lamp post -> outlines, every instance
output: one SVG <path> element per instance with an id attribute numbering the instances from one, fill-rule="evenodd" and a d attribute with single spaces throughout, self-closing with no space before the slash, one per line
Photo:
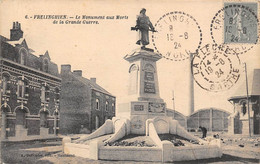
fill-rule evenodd
<path id="1" fill-rule="evenodd" d="M 248 89 L 248 85 L 247 70 L 247 66 L 245 62 L 244 64 L 245 68 L 245 72 L 246 84 L 247 100 L 247 105 L 248 115 L 248 119 L 249 123 L 248 121 L 249 127 L 249 135 L 251 138 L 251 127 L 250 123 L 251 125 L 250 120 L 250 116 L 249 101 Z"/>

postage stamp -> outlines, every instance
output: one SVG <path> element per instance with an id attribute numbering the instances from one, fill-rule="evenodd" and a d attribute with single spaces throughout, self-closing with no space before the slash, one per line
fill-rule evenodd
<path id="1" fill-rule="evenodd" d="M 192 68 L 192 72 L 194 79 L 199 86 L 203 89 L 214 92 L 224 91 L 230 89 L 238 80 L 240 76 L 240 60 L 238 55 L 229 55 L 233 53 L 233 51 L 226 47 L 221 45 L 213 44 L 207 44 L 199 50 L 197 54 L 194 55 L 191 66 Z"/>
<path id="2" fill-rule="evenodd" d="M 233 49 L 236 54 L 242 54 L 248 51 L 253 48 L 254 44 L 258 43 L 258 30 L 259 22 L 257 18 L 258 8 L 258 3 L 246 2 L 241 3 L 227 2 L 229 3 L 224 3 L 224 7 L 215 14 L 211 23 L 210 27 L 211 37 L 214 43 L 219 44 L 224 44 L 228 45 L 229 49 Z"/>
<path id="3" fill-rule="evenodd" d="M 188 14 L 184 12 L 179 11 L 176 11 L 165 14 L 156 22 L 155 27 L 158 31 L 157 33 L 153 33 L 152 38 L 152 42 L 156 51 L 161 54 L 165 58 L 172 61 L 181 61 L 190 58 L 190 53 L 194 53 L 200 48 L 202 41 L 202 31 L 198 23 L 195 18 Z"/>

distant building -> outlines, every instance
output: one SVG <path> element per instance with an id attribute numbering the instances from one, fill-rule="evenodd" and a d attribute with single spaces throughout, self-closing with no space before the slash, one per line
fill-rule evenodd
<path id="1" fill-rule="evenodd" d="M 51 61 L 48 51 L 38 57 L 33 54 L 34 50 L 30 49 L 23 37 L 23 32 L 20 23 L 14 21 L 13 27 L 10 31 L 10 40 L 0 35 L 0 44 L 1 48 L 0 52 L 1 92 L 0 96 L 1 116 L 1 139 L 11 141 L 25 140 L 56 137 L 58 128 L 59 114 L 59 98 L 61 83 L 61 79 L 59 74 L 57 65 Z"/>
<path id="2" fill-rule="evenodd" d="M 89 133 L 95 130 L 101 126 L 107 119 L 112 119 L 115 115 L 115 104 L 116 98 L 107 91 L 98 85 L 95 78 L 89 79 L 82 77 L 82 70 L 75 70 L 71 73 L 71 65 L 62 65 L 61 68 L 62 85 L 61 90 L 61 101 L 60 105 L 61 109 L 61 118 L 60 129 L 62 134 L 79 133 L 83 132 L 85 133 Z"/>
<path id="3" fill-rule="evenodd" d="M 175 110 L 170 109 L 166 109 L 166 115 L 170 117 L 171 117 L 179 122 L 181 126 L 183 126 L 186 130 L 187 128 L 187 119 L 188 117 L 179 112 Z"/>
<path id="4" fill-rule="evenodd" d="M 205 127 L 208 131 L 227 131 L 228 129 L 228 118 L 230 114 L 229 112 L 220 109 L 214 108 L 204 108 L 206 109 L 201 109 L 194 112 L 190 115 L 189 116 L 185 116 L 182 114 L 178 112 L 173 110 L 167 109 L 167 115 L 170 116 L 179 121 L 180 124 L 189 131 L 197 131 L 199 130 L 199 126 Z"/>
<path id="5" fill-rule="evenodd" d="M 234 96 L 230 97 L 228 101 L 232 102 L 234 106 L 234 112 L 230 117 L 229 124 L 229 128 L 228 130 L 230 134 L 241 134 L 248 135 L 249 133 L 248 108 L 247 104 L 246 87 L 246 83 L 243 83 L 237 91 Z M 249 76 L 248 80 L 249 98 L 250 123 L 251 134 L 260 134 L 260 69 L 255 69 L 252 75 L 254 76 Z"/>

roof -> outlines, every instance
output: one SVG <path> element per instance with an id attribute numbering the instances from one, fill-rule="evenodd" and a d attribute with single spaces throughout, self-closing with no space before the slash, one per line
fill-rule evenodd
<path id="1" fill-rule="evenodd" d="M 8 39 L 0 35 L 0 40 L 2 49 L 0 53 L 0 57 L 1 56 L 6 59 L 16 62 L 18 61 L 19 51 L 19 47 L 24 47 L 28 50 L 28 54 L 26 56 L 26 61 L 25 66 L 27 66 L 33 68 L 37 70 L 40 70 L 46 73 L 48 73 L 55 76 L 60 77 L 57 64 L 56 64 L 51 61 L 50 62 L 50 57 L 48 51 L 43 55 L 39 55 L 41 56 L 39 57 L 32 53 L 34 52 L 34 51 L 28 47 L 28 46 L 25 39 L 23 38 L 18 39 L 20 40 L 11 41 Z M 48 71 L 43 71 L 43 58 L 48 58 L 49 60 L 48 67 Z"/>
<path id="2" fill-rule="evenodd" d="M 179 115 L 184 118 L 186 118 L 188 117 L 184 115 L 178 111 L 168 108 L 166 108 L 166 112 L 169 113 L 174 113 Z"/>
<path id="3" fill-rule="evenodd" d="M 260 94 L 260 69 L 254 69 L 254 71 L 249 74 L 248 75 L 248 95 L 251 96 L 259 96 Z M 240 86 L 237 89 L 232 96 L 232 97 L 229 98 L 229 100 L 237 98 L 246 97 L 246 80 L 244 79 Z"/>
<path id="4" fill-rule="evenodd" d="M 83 84 L 88 85 L 92 88 L 90 89 L 93 89 L 108 95 L 115 97 L 116 96 L 114 96 L 103 88 L 96 83 L 95 83 L 88 79 L 81 76 L 76 75 L 72 73 L 71 74 L 72 76 L 82 82 Z"/>
<path id="5" fill-rule="evenodd" d="M 9 39 L 5 37 L 0 35 L 0 42 L 4 41 L 8 41 Z"/>
<path id="6" fill-rule="evenodd" d="M 18 43 L 18 45 L 22 44 L 22 42 L 26 39 L 22 38 L 18 39 L 20 40 L 11 41 L 9 40 L 5 42 L 13 46 L 14 48 Z"/>

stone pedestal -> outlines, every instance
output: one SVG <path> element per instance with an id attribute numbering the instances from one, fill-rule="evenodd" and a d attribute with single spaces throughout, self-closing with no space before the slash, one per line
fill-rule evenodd
<path id="1" fill-rule="evenodd" d="M 27 137 L 28 130 L 29 129 L 27 129 L 22 125 L 16 125 L 15 128 L 15 138 L 18 138 L 22 140 L 27 138 L 28 136 Z"/>
<path id="2" fill-rule="evenodd" d="M 41 127 L 40 129 L 40 133 L 41 137 L 47 137 L 49 134 L 49 128 L 47 128 Z"/>
<path id="3" fill-rule="evenodd" d="M 2 119 L 1 117 L 1 140 L 5 140 L 6 138 L 6 112 L 2 111 L 0 112 L 2 112 L 1 115 Z"/>
<path id="4" fill-rule="evenodd" d="M 166 105 L 160 97 L 159 89 L 158 76 L 156 64 L 156 60 L 157 61 L 162 58 L 160 54 L 156 53 L 151 49 L 137 49 L 127 55 L 123 58 L 130 63 L 129 72 L 129 83 L 128 94 L 125 99 L 124 103 L 118 104 L 118 114 L 122 113 L 122 116 L 128 116 L 131 122 L 131 133 L 136 134 L 145 134 L 145 121 L 150 118 L 153 118 L 157 116 L 166 116 Z"/>

